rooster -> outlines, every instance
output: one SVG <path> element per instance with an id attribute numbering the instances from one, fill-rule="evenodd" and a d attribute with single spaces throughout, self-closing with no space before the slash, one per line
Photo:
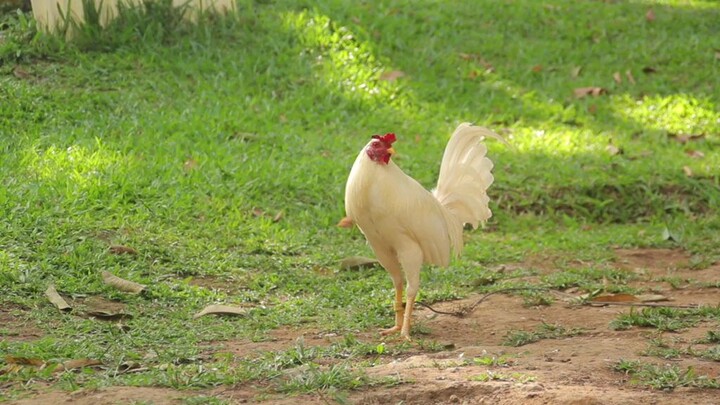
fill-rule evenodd
<path id="1" fill-rule="evenodd" d="M 346 216 L 338 225 L 344 227 L 357 225 L 366 238 L 380 263 L 390 273 L 395 291 L 395 326 L 380 333 L 384 335 L 400 332 L 401 336 L 409 341 L 413 307 L 419 288 L 421 266 L 427 264 L 448 267 L 451 256 L 459 256 L 463 246 L 462 233 L 465 223 L 475 228 L 492 216 L 486 191 L 494 179 L 492 173 L 493 163 L 486 156 L 487 148 L 483 141 L 487 136 L 505 142 L 502 137 L 485 128 L 463 123 L 457 127 L 446 147 L 440 169 L 437 188 L 430 192 L 402 171 L 393 161 L 395 134 L 374 135 L 355 160 L 347 181 L 345 193 Z M 407 306 L 403 305 L 404 282 L 407 283 Z"/>

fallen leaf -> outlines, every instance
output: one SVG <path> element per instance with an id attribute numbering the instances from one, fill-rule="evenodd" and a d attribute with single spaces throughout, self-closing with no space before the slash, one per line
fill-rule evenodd
<path id="1" fill-rule="evenodd" d="M 103 280 L 105 284 L 112 286 L 121 291 L 126 292 L 138 294 L 145 290 L 146 286 L 141 284 L 126 280 L 118 277 L 106 271 L 102 271 L 101 275 Z"/>
<path id="2" fill-rule="evenodd" d="M 19 66 L 16 66 L 13 70 L 13 74 L 16 78 L 23 79 L 27 79 L 31 77 L 31 74 L 29 73 Z"/>
<path id="3" fill-rule="evenodd" d="M 667 135 L 682 144 L 689 143 L 687 142 L 692 141 L 701 140 L 705 138 L 705 134 L 678 134 L 668 133 Z"/>
<path id="4" fill-rule="evenodd" d="M 654 11 L 651 9 L 649 9 L 646 13 L 645 17 L 648 22 L 652 22 L 655 21 L 656 17 Z"/>
<path id="5" fill-rule="evenodd" d="M 640 294 L 642 295 L 637 295 L 636 298 L 641 302 L 653 302 L 670 301 L 670 298 L 667 297 L 659 294 Z"/>
<path id="6" fill-rule="evenodd" d="M 288 120 L 285 114 L 280 114 L 279 117 L 279 121 L 282 123 L 286 123 Z"/>
<path id="7" fill-rule="evenodd" d="M 686 155 L 687 155 L 692 158 L 702 158 L 705 156 L 703 152 L 695 150 L 689 149 L 685 151 Z"/>
<path id="8" fill-rule="evenodd" d="M 247 310 L 243 308 L 224 305 L 214 304 L 216 305 L 210 305 L 205 308 L 193 316 L 193 320 L 209 314 L 230 315 L 236 315 L 238 316 L 247 314 Z"/>
<path id="9" fill-rule="evenodd" d="M 618 84 L 621 84 L 622 82 L 622 78 L 620 73 L 619 72 L 615 72 L 613 75 L 613 77 L 614 81 Z"/>
<path id="10" fill-rule="evenodd" d="M 479 56 L 474 54 L 462 53 L 462 52 L 457 55 L 462 59 L 468 61 L 477 59 Z"/>
<path id="11" fill-rule="evenodd" d="M 45 293 L 46 296 L 53 305 L 55 305 L 60 311 L 69 312 L 72 308 L 59 294 L 55 288 L 54 284 L 50 284 L 46 290 Z"/>
<path id="12" fill-rule="evenodd" d="M 258 217 L 260 217 L 264 215 L 265 213 L 264 211 L 258 208 L 253 208 L 252 212 L 253 216 Z"/>
<path id="13" fill-rule="evenodd" d="M 628 81 L 632 84 L 636 84 L 634 77 L 629 69 L 625 73 Z"/>
<path id="14" fill-rule="evenodd" d="M 574 93 L 577 98 L 582 98 L 588 96 L 595 96 L 593 97 L 608 93 L 605 89 L 598 87 L 583 87 L 574 89 Z"/>
<path id="15" fill-rule="evenodd" d="M 573 78 L 577 78 L 581 74 L 582 68 L 581 66 L 578 66 L 571 69 L 571 77 Z"/>
<path id="16" fill-rule="evenodd" d="M 378 264 L 379 264 L 378 260 L 370 258 L 359 256 L 351 256 L 343 259 L 340 263 L 340 269 L 345 270 L 353 270 L 367 268 L 371 268 Z"/>
<path id="17" fill-rule="evenodd" d="M 643 73 L 648 74 L 656 73 L 657 71 L 656 69 L 652 67 L 646 66 L 647 67 L 643 67 L 642 70 Z"/>
<path id="18" fill-rule="evenodd" d="M 148 370 L 148 368 L 144 367 L 142 367 L 140 363 L 131 361 L 127 361 L 129 362 L 124 362 L 119 365 L 117 369 L 118 373 L 133 373 L 140 372 Z"/>
<path id="19" fill-rule="evenodd" d="M 132 318 L 133 315 L 122 312 L 113 312 L 101 310 L 91 310 L 83 313 L 86 316 L 96 318 L 100 320 L 109 321 L 123 320 Z"/>
<path id="20" fill-rule="evenodd" d="M 61 370 L 67 371 L 80 368 L 102 365 L 103 364 L 101 361 L 87 358 L 83 359 L 79 359 L 71 360 L 61 363 L 58 370 L 63 371 Z"/>
<path id="21" fill-rule="evenodd" d="M 138 253 L 134 248 L 126 246 L 120 245 L 114 245 L 109 247 L 108 251 L 113 254 L 119 255 L 124 254 L 135 255 Z"/>
<path id="22" fill-rule="evenodd" d="M 354 222 L 348 217 L 343 217 L 337 224 L 338 227 L 347 228 L 351 228 L 354 226 Z"/>
<path id="23" fill-rule="evenodd" d="M 539 64 L 534 66 L 533 66 L 531 70 L 536 73 L 538 73 L 542 71 L 543 70 L 543 66 Z"/>
<path id="24" fill-rule="evenodd" d="M 381 80 L 388 81 L 393 81 L 397 80 L 397 79 L 405 76 L 405 72 L 397 70 L 395 70 L 391 71 L 385 72 L 381 74 L 379 79 Z"/>
<path id="25" fill-rule="evenodd" d="M 617 293 L 619 294 L 599 295 L 589 300 L 595 302 L 631 302 L 638 301 L 637 297 L 631 294 Z"/>
<path id="26" fill-rule="evenodd" d="M 716 60 L 720 60 L 720 51 L 715 51 L 715 58 Z"/>
<path id="27" fill-rule="evenodd" d="M 480 76 L 480 72 L 478 70 L 474 69 L 468 73 L 468 78 L 473 79 L 478 78 L 476 77 Z"/>
<path id="28" fill-rule="evenodd" d="M 614 145 L 611 144 L 607 146 L 606 149 L 611 156 L 622 154 L 625 152 L 620 148 Z"/>
<path id="29" fill-rule="evenodd" d="M 691 168 L 688 166 L 683 166 L 683 170 L 684 174 L 688 177 L 692 177 L 693 176 L 693 172 Z"/>
<path id="30" fill-rule="evenodd" d="M 5 356 L 5 361 L 7 364 L 26 365 L 38 367 L 42 367 L 45 363 L 43 360 L 35 358 L 19 357 L 13 356 L 7 355 L 9 356 Z"/>
<path id="31" fill-rule="evenodd" d="M 273 216 L 272 222 L 276 223 L 280 221 L 284 216 L 284 215 L 283 211 L 278 211 L 274 217 Z"/>
<path id="32" fill-rule="evenodd" d="M 597 105 L 595 104 L 591 104 L 587 109 L 590 114 L 596 114 L 597 110 Z"/>
<path id="33" fill-rule="evenodd" d="M 198 162 L 194 159 L 191 157 L 186 160 L 183 164 L 183 169 L 185 172 L 189 172 L 193 170 L 198 166 Z"/>

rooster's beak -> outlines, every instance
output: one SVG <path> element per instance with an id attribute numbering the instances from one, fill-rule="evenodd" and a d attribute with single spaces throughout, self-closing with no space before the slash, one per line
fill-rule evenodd
<path id="1" fill-rule="evenodd" d="M 395 154 L 395 152 L 394 148 L 391 147 L 387 149 L 387 151 L 391 156 Z"/>

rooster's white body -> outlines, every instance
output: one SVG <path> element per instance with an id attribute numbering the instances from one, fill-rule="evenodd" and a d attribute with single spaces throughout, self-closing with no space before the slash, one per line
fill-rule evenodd
<path id="1" fill-rule="evenodd" d="M 449 264 L 451 256 L 460 254 L 463 246 L 462 231 L 465 224 L 471 224 L 474 228 L 491 217 L 486 191 L 493 181 L 492 170 L 493 164 L 486 156 L 487 149 L 483 141 L 487 136 L 503 141 L 501 137 L 488 129 L 463 123 L 456 129 L 447 145 L 441 165 L 437 187 L 433 192 L 429 192 L 415 180 L 407 175 L 390 159 L 387 165 L 371 160 L 366 151 L 372 140 L 359 154 L 352 168 L 346 185 L 345 204 L 347 218 L 357 225 L 365 236 L 381 264 L 391 275 L 396 293 L 395 305 L 396 317 L 395 326 L 384 333 L 400 331 L 403 337 L 409 338 L 412 309 L 419 287 L 420 269 L 424 263 L 445 267 Z M 402 302 L 403 282 L 407 281 L 407 311 Z"/>

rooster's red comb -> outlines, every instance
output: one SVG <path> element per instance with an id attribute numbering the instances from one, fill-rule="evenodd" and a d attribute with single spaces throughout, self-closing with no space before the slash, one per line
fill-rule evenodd
<path id="1" fill-rule="evenodd" d="M 378 135 L 373 135 L 372 137 L 373 139 L 377 139 L 390 146 L 396 141 L 396 135 L 393 133 L 386 133 L 386 134 L 382 136 Z"/>

